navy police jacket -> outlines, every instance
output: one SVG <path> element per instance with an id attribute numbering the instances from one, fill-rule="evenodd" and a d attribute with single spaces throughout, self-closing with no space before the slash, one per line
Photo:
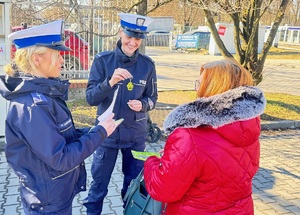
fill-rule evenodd
<path id="1" fill-rule="evenodd" d="M 89 104 L 93 106 L 98 106 L 97 112 L 97 116 L 101 115 L 112 103 L 114 92 L 118 88 L 118 92 L 113 110 L 116 119 L 124 118 L 124 121 L 117 128 L 112 135 L 107 138 L 102 145 L 114 148 L 124 148 L 131 147 L 136 144 L 144 144 L 146 140 L 147 130 L 147 125 L 146 112 L 154 109 L 157 99 L 157 81 L 155 65 L 152 59 L 142 54 L 137 50 L 133 57 L 126 56 L 121 50 L 121 44 L 119 40 L 116 49 L 112 51 L 99 53 L 94 60 L 91 69 L 86 94 L 86 99 Z M 132 80 L 127 79 L 118 83 L 112 87 L 108 84 L 110 79 L 117 68 L 127 69 L 133 76 Z M 136 112 L 130 109 L 126 103 L 130 100 L 140 100 L 142 103 L 142 109 L 140 112 Z M 130 81 L 133 85 L 132 90 L 128 85 Z"/>
<path id="2" fill-rule="evenodd" d="M 5 150 L 7 161 L 11 166 L 19 178 L 20 183 L 22 200 L 25 206 L 40 212 L 56 212 L 63 211 L 68 205 L 72 204 L 73 197 L 79 192 L 86 189 L 86 173 L 83 161 L 96 149 L 107 136 L 105 129 L 101 126 L 96 126 L 93 130 L 89 132 L 90 128 L 80 129 L 75 129 L 71 114 L 65 102 L 67 96 L 69 83 L 58 79 L 0 76 L 0 92 L 3 97 L 10 101 L 8 112 L 5 124 L 5 129 L 6 143 Z"/>

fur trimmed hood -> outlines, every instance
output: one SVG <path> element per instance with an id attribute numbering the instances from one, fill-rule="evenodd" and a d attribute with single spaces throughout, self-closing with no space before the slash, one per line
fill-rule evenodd
<path id="1" fill-rule="evenodd" d="M 211 126 L 215 128 L 238 121 L 242 121 L 254 118 L 262 114 L 264 111 L 266 104 L 266 100 L 263 93 L 259 88 L 252 86 L 242 86 L 211 97 L 204 98 L 200 98 L 192 102 L 180 105 L 170 112 L 164 122 L 164 131 L 168 134 L 172 133 L 177 127 L 194 128 L 201 126 Z"/>

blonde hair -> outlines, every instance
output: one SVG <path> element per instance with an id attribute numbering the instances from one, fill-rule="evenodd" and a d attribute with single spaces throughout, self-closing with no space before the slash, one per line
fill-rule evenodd
<path id="1" fill-rule="evenodd" d="M 197 97 L 207 97 L 222 93 L 230 89 L 236 88 L 240 86 L 253 86 L 253 79 L 251 73 L 241 66 L 239 63 L 232 59 L 225 59 L 223 60 L 217 61 L 210 63 L 204 64 L 200 69 L 200 74 L 202 77 L 199 88 L 197 91 Z"/>
<path id="2" fill-rule="evenodd" d="M 42 76 L 40 72 L 36 66 L 35 65 L 32 59 L 33 54 L 45 54 L 45 53 L 50 51 L 52 52 L 51 57 L 52 61 L 50 67 L 51 68 L 55 65 L 55 61 L 57 58 L 57 54 L 53 50 L 46 47 L 40 46 L 32 46 L 27 48 L 17 49 L 16 51 L 13 59 L 11 63 L 6 65 L 5 64 L 4 71 L 10 76 L 15 76 L 17 72 L 21 72 L 25 74 L 28 74 L 33 76 L 40 77 Z"/>

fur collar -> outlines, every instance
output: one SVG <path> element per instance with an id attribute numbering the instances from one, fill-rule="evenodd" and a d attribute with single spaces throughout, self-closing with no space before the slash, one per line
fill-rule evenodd
<path id="1" fill-rule="evenodd" d="M 164 122 L 164 131 L 169 134 L 179 127 L 190 128 L 195 128 L 201 126 L 211 126 L 215 128 L 238 121 L 241 121 L 257 117 L 263 113 L 266 105 L 266 100 L 263 93 L 259 88 L 252 86 L 242 86 L 211 97 L 204 98 L 200 98 L 192 102 L 177 106 L 174 110 L 169 113 Z"/>

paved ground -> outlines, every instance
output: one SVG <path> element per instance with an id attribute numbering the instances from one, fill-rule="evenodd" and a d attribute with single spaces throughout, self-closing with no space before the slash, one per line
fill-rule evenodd
<path id="1" fill-rule="evenodd" d="M 299 145 L 300 139 L 300 129 L 296 130 L 270 131 L 263 131 L 260 138 L 261 144 L 261 153 L 260 168 L 253 181 L 253 195 L 256 215 L 300 214 L 300 149 Z M 164 51 L 160 53 L 150 50 L 149 54 L 156 62 L 158 74 L 158 82 L 159 90 L 189 90 L 193 88 L 193 83 L 199 72 L 199 67 L 202 63 L 222 58 L 218 56 L 194 56 L 177 53 L 169 54 Z M 284 92 L 297 95 L 300 95 L 300 61 L 275 60 L 266 62 L 265 77 L 264 81 L 260 84 L 261 88 L 267 92 Z M 6 161 L 3 150 L 0 153 L 0 214 L 7 215 L 23 214 L 18 189 L 18 180 Z M 121 160 L 119 156 L 109 187 L 109 192 L 106 198 L 103 210 L 103 214 L 108 215 L 122 215 L 122 202 L 120 196 L 120 190 L 122 185 Z M 73 215 L 78 215 L 85 214 L 85 210 L 81 203 L 87 192 L 83 192 L 74 199 L 73 210 Z M 157 143 L 147 144 L 147 150 L 152 151 L 159 151 L 165 144 L 161 141 Z M 91 179 L 90 174 L 91 158 L 87 158 L 86 161 L 88 176 L 88 183 Z M 170 64 L 172 64 L 172 70 L 170 70 Z"/>
<path id="2" fill-rule="evenodd" d="M 276 214 L 293 215 L 300 214 L 300 158 L 299 160 L 300 150 L 299 144 L 300 136 L 300 130 L 288 130 L 280 132 L 263 132 L 261 136 L 261 153 L 260 168 L 253 181 L 253 195 L 256 215 L 278 215 Z M 18 191 L 18 179 L 6 163 L 3 150 L 0 154 L 0 196 L 1 194 L 0 203 L 1 207 L 0 214 L 11 215 L 23 214 Z M 120 196 L 120 191 L 122 184 L 121 161 L 119 156 L 109 187 L 109 192 L 106 198 L 103 210 L 103 214 L 108 215 L 122 215 L 122 202 Z M 78 215 L 85 214 L 85 210 L 81 203 L 87 192 L 83 192 L 74 199 L 73 215 Z M 147 150 L 152 151 L 157 151 L 163 147 L 164 142 L 147 144 Z M 89 177 L 90 175 L 91 158 L 87 158 L 86 163 Z"/>
<path id="3" fill-rule="evenodd" d="M 175 52 L 171 53 L 162 48 L 158 50 L 154 48 L 149 47 L 148 53 L 155 62 L 158 75 L 158 88 L 160 91 L 173 90 L 193 90 L 194 86 L 194 81 L 198 78 L 200 66 L 205 63 L 223 59 L 223 56 L 198 55 L 196 54 L 186 54 Z M 286 93 L 294 95 L 300 95 L 300 56 L 298 60 L 274 59 L 266 60 L 264 67 L 263 80 L 258 86 L 262 88 L 265 92 L 282 93 Z"/>

